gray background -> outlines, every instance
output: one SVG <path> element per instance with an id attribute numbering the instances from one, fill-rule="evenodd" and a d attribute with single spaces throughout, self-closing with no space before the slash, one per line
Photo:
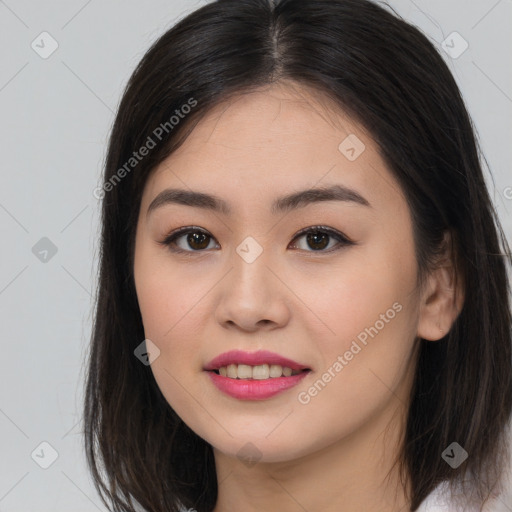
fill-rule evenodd
<path id="1" fill-rule="evenodd" d="M 0 512 L 105 510 L 95 492 L 87 472 L 81 446 L 82 367 L 91 330 L 92 298 L 96 285 L 100 202 L 91 193 L 98 185 L 109 132 L 124 84 L 149 45 L 178 19 L 206 2 L 157 0 L 148 2 L 83 0 L 38 2 L 25 0 L 0 1 L 0 65 L 1 155 L 0 223 L 4 248 L 1 252 L 0 282 L 1 342 L 0 432 L 1 436 Z M 486 172 L 490 191 L 510 241 L 512 229 L 512 177 L 510 170 L 512 113 L 512 70 L 510 59 L 512 36 L 512 0 L 449 1 L 435 0 L 391 0 L 389 5 L 429 35 L 449 64 L 463 92 L 494 179 Z M 58 44 L 57 50 L 46 59 L 39 54 L 52 48 L 49 36 L 38 36 L 45 30 Z M 449 35 L 456 30 L 470 47 L 454 59 L 453 52 L 461 52 L 463 42 Z M 51 463 L 51 450 L 41 443 L 48 442 L 59 456 L 46 470 L 38 464 Z M 512 494 L 495 510 L 512 512 Z M 448 36 L 452 57 L 443 50 L 442 43 Z"/>

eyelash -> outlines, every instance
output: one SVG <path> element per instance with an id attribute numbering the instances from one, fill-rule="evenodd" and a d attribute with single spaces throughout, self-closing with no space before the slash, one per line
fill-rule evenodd
<path id="1" fill-rule="evenodd" d="M 185 235 L 192 233 L 202 233 L 215 240 L 213 236 L 201 228 L 194 226 L 187 226 L 174 231 L 167 235 L 166 238 L 158 243 L 167 247 L 171 252 L 183 254 L 188 256 L 192 256 L 196 253 L 208 252 L 206 249 L 198 250 L 186 250 L 176 247 L 175 241 Z M 319 253 L 331 253 L 339 250 L 344 247 L 351 246 L 356 244 L 341 233 L 326 226 L 313 226 L 299 231 L 294 237 L 292 241 L 310 233 L 319 233 L 326 234 L 339 242 L 337 246 L 328 250 L 321 249 L 316 251 L 313 250 L 304 252 Z"/>

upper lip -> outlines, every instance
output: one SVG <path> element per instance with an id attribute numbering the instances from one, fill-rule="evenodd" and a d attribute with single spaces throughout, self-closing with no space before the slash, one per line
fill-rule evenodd
<path id="1" fill-rule="evenodd" d="M 206 370 L 217 370 L 222 367 L 225 367 L 231 364 L 243 364 L 253 366 L 268 364 L 280 365 L 284 367 L 288 367 L 294 370 L 301 371 L 299 370 L 309 369 L 308 367 L 302 364 L 273 352 L 262 350 L 254 352 L 247 352 L 240 350 L 232 350 L 219 355 L 210 361 L 204 368 Z"/>

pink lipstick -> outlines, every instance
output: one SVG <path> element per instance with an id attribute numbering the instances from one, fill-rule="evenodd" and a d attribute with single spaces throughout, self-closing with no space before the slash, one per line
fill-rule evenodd
<path id="1" fill-rule="evenodd" d="M 246 352 L 238 350 L 234 350 L 219 355 L 207 364 L 204 369 L 208 374 L 212 382 L 219 390 L 228 395 L 241 400 L 264 400 L 295 386 L 311 371 L 307 366 L 290 359 L 268 351 Z"/>

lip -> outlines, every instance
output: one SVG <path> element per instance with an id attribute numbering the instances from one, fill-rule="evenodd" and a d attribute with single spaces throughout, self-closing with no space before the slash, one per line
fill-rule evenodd
<path id="1" fill-rule="evenodd" d="M 233 350 L 221 354 L 210 361 L 204 368 L 212 382 L 220 391 L 234 398 L 244 400 L 264 400 L 270 398 L 295 386 L 309 373 L 310 368 L 300 363 L 275 353 L 263 350 L 252 352 L 247 352 L 239 350 Z M 261 380 L 253 379 L 235 379 L 219 375 L 213 371 L 231 364 L 243 364 L 254 366 L 265 364 L 273 364 L 288 367 L 301 373 L 287 377 L 278 377 Z"/>
<path id="2" fill-rule="evenodd" d="M 280 356 L 279 354 L 268 351 L 262 350 L 254 352 L 247 352 L 240 350 L 233 350 L 221 354 L 210 361 L 204 368 L 205 371 L 217 370 L 221 367 L 227 366 L 230 364 L 243 364 L 253 366 L 265 364 L 273 364 L 291 368 L 293 370 L 299 371 L 309 369 L 307 366 L 290 359 Z M 286 377 L 287 380 L 292 377 Z M 273 380 L 280 379 L 281 378 L 277 378 Z"/>
<path id="3" fill-rule="evenodd" d="M 270 398 L 295 386 L 307 375 L 311 372 L 305 371 L 293 376 L 272 378 L 264 380 L 242 379 L 235 379 L 219 375 L 212 371 L 206 372 L 215 386 L 222 392 L 234 398 L 244 400 L 264 400 Z"/>

